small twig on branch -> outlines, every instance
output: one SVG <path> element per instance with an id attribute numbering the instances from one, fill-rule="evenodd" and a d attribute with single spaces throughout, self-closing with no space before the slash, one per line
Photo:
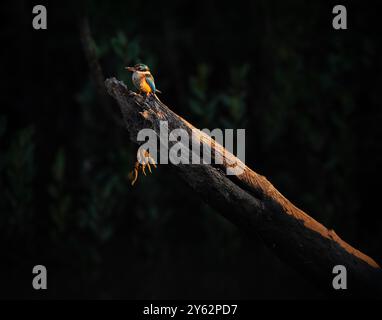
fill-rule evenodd
<path id="1" fill-rule="evenodd" d="M 195 130 L 200 134 L 201 143 L 212 149 L 212 156 L 217 152 L 224 160 L 222 165 L 172 165 L 184 181 L 207 202 L 241 229 L 251 234 L 257 233 L 269 247 L 283 260 L 297 269 L 303 275 L 329 292 L 334 293 L 332 282 L 334 276 L 332 272 L 334 266 L 341 265 L 346 266 L 348 283 L 348 290 L 342 290 L 341 296 L 353 295 L 370 296 L 382 295 L 382 273 L 378 264 L 371 258 L 353 247 L 341 239 L 333 230 L 329 230 L 304 212 L 296 207 L 277 190 L 265 177 L 258 174 L 246 166 L 237 158 L 208 136 L 196 129 L 192 125 L 169 109 L 166 105 L 154 98 L 144 99 L 140 96 L 128 90 L 124 84 L 114 78 L 106 80 L 105 84 L 110 95 L 116 99 L 120 107 L 126 127 L 129 131 L 131 140 L 137 144 L 137 132 L 144 128 L 151 128 L 159 135 L 160 121 L 167 121 L 169 131 L 179 128 L 186 130 L 190 134 Z M 245 170 L 240 176 L 229 176 L 224 173 L 229 165 L 236 162 Z M 169 149 L 176 142 L 169 141 Z"/>

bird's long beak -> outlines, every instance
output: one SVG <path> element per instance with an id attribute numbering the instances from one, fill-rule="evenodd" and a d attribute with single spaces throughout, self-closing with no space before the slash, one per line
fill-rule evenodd
<path id="1" fill-rule="evenodd" d="M 131 72 L 134 72 L 135 70 L 135 68 L 133 67 L 126 67 L 124 68 Z"/>

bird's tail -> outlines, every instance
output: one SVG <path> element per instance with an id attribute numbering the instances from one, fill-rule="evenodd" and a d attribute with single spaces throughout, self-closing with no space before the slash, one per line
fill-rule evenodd
<path id="1" fill-rule="evenodd" d="M 153 95 L 155 98 L 155 100 L 156 98 L 159 102 L 160 100 L 156 94 L 154 93 Z M 158 92 L 157 90 L 156 92 Z"/>
<path id="2" fill-rule="evenodd" d="M 155 93 L 160 93 L 161 94 L 163 93 L 159 90 L 157 89 L 156 88 Z"/>

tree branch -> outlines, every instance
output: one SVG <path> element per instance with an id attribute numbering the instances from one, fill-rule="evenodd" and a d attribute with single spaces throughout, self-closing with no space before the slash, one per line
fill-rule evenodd
<path id="1" fill-rule="evenodd" d="M 85 15 L 79 19 L 79 25 L 80 37 L 82 45 L 89 68 L 91 78 L 96 90 L 97 97 L 100 104 L 107 117 L 113 122 L 119 126 L 123 126 L 119 118 L 116 116 L 111 108 L 110 102 L 105 89 L 104 82 L 105 78 L 98 58 L 96 52 L 96 47 L 94 39 L 93 39 L 88 19 Z"/>
<path id="2" fill-rule="evenodd" d="M 258 174 L 249 168 L 207 135 L 201 132 L 197 131 L 202 144 L 212 149 L 212 156 L 216 152 L 224 158 L 223 165 L 172 165 L 183 179 L 196 192 L 208 203 L 215 208 L 229 220 L 236 224 L 240 229 L 252 234 L 256 233 L 280 258 L 297 269 L 303 275 L 331 293 L 338 294 L 332 287 L 332 281 L 334 277 L 332 270 L 335 265 L 343 265 L 347 268 L 348 290 L 342 290 L 341 296 L 353 295 L 370 296 L 381 295 L 382 287 L 382 273 L 378 264 L 371 258 L 353 247 L 341 239 L 333 230 L 329 230 L 304 212 L 296 207 L 277 190 L 265 177 Z M 125 125 L 129 132 L 131 140 L 137 144 L 137 132 L 144 128 L 151 128 L 159 135 L 160 121 L 168 121 L 169 131 L 178 128 L 184 129 L 191 135 L 192 130 L 196 130 L 192 125 L 173 112 L 158 99 L 151 97 L 145 100 L 141 96 L 129 91 L 123 83 L 112 77 L 106 80 L 105 84 L 109 94 L 117 100 L 123 115 Z M 228 165 L 232 168 L 232 163 L 239 165 L 244 171 L 240 176 L 230 176 L 225 174 Z M 176 142 L 168 142 L 170 147 Z"/>

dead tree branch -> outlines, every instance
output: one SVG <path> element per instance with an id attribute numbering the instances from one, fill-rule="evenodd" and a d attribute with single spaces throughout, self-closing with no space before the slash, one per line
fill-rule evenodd
<path id="1" fill-rule="evenodd" d="M 341 239 L 333 230 L 329 230 L 290 202 L 263 176 L 255 172 L 246 166 L 239 160 L 208 136 L 201 132 L 197 131 L 202 144 L 210 146 L 213 154 L 220 154 L 224 160 L 223 165 L 172 165 L 183 179 L 196 192 L 208 203 L 241 229 L 251 234 L 257 233 L 274 252 L 283 260 L 294 267 L 303 275 L 331 293 L 336 294 L 332 286 L 333 275 L 332 270 L 335 265 L 343 265 L 347 268 L 348 290 L 343 290 L 342 296 L 352 295 L 369 296 L 374 297 L 381 294 L 382 274 L 379 265 L 371 258 L 353 247 Z M 153 97 L 144 100 L 141 96 L 129 91 L 122 82 L 113 78 L 106 80 L 105 84 L 110 95 L 116 99 L 121 109 L 126 127 L 130 134 L 131 140 L 137 144 L 137 132 L 144 128 L 151 128 L 159 135 L 160 121 L 168 121 L 169 131 L 178 128 L 184 129 L 191 135 L 192 130 L 196 130 L 192 125 L 169 109 L 166 105 Z M 233 163 L 240 166 L 244 171 L 240 176 L 230 176 L 225 174 L 227 166 Z M 175 142 L 169 142 L 169 148 Z"/>
<path id="2" fill-rule="evenodd" d="M 97 98 L 104 112 L 109 119 L 113 122 L 119 126 L 123 126 L 123 124 L 120 120 L 114 113 L 111 107 L 110 98 L 108 97 L 104 83 L 105 78 L 96 52 L 96 45 L 92 35 L 88 19 L 87 17 L 83 17 L 79 19 L 79 25 L 80 37 L 82 45 L 89 68 L 91 78 L 96 90 Z"/>

